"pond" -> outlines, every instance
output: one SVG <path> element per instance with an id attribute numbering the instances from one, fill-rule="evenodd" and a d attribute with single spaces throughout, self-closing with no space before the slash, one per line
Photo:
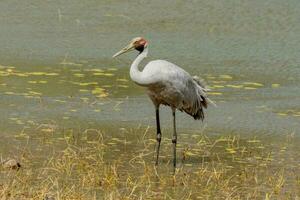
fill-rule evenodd
<path id="1" fill-rule="evenodd" d="M 216 197 L 261 198 L 283 197 L 299 194 L 299 179 L 295 178 L 300 167 L 296 161 L 299 156 L 300 106 L 300 59 L 299 18 L 300 4 L 295 0 L 283 1 L 230 1 L 225 4 L 219 1 L 133 1 L 129 2 L 119 1 L 25 1 L 1 1 L 0 6 L 0 107 L 1 111 L 0 122 L 0 155 L 3 159 L 14 158 L 20 159 L 24 167 L 15 174 L 1 170 L 0 195 L 23 195 L 28 198 L 49 195 L 58 198 L 120 198 L 135 198 L 188 199 Z M 179 112 L 177 116 L 179 166 L 177 177 L 171 177 L 171 109 L 162 107 L 161 121 L 163 136 L 163 146 L 160 169 L 154 168 L 155 128 L 155 110 L 144 89 L 134 84 L 129 78 L 129 67 L 137 53 L 131 52 L 113 60 L 112 56 L 136 36 L 142 36 L 149 41 L 149 57 L 145 60 L 165 59 L 180 66 L 193 75 L 198 75 L 206 81 L 210 89 L 209 96 L 218 106 L 205 109 L 205 121 L 194 121 L 191 117 Z M 30 188 L 38 192 L 29 192 L 27 187 L 18 190 L 28 192 L 20 194 L 8 189 L 16 185 L 11 180 L 28 180 Z M 32 172 L 36 169 L 40 175 L 37 179 Z M 37 185 L 42 179 L 44 184 Z"/>

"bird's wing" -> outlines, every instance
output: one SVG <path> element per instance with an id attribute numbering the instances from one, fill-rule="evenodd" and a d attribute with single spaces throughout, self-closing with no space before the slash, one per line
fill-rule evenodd
<path id="1" fill-rule="evenodd" d="M 158 98 L 164 99 L 167 105 L 172 105 L 180 110 L 185 112 L 191 115 L 196 119 L 203 119 L 204 117 L 203 108 L 206 108 L 208 103 L 212 103 L 212 101 L 208 98 L 206 93 L 207 89 L 203 81 L 197 77 L 193 77 L 187 72 L 181 68 L 172 63 L 162 60 L 157 60 L 149 63 L 145 68 L 143 72 L 151 76 L 154 81 L 153 84 L 159 87 L 164 88 L 160 95 L 160 97 L 156 94 Z M 158 90 L 152 92 L 157 93 Z M 154 88 L 157 89 L 157 87 Z"/>

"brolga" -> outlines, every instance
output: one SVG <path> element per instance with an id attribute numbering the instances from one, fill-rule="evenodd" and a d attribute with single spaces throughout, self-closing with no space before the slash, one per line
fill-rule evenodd
<path id="1" fill-rule="evenodd" d="M 183 111 L 192 116 L 195 120 L 204 119 L 204 108 L 207 108 L 209 103 L 214 104 L 207 96 L 206 92 L 208 91 L 203 81 L 196 76 L 193 77 L 186 71 L 174 64 L 164 60 L 155 60 L 148 63 L 143 70 L 139 70 L 139 64 L 148 54 L 149 44 L 143 37 L 136 37 L 125 47 L 114 55 L 112 57 L 116 57 L 124 53 L 135 49 L 139 52 L 138 56 L 134 60 L 130 68 L 130 78 L 137 84 L 147 88 L 148 94 L 152 101 L 155 107 L 157 132 L 156 165 L 158 164 L 159 153 L 162 135 L 160 127 L 159 110 L 160 105 L 170 106 L 172 111 L 173 121 L 173 135 L 172 139 L 173 147 L 173 158 L 174 174 L 176 167 L 176 150 L 177 138 L 175 114 L 176 109 Z"/>

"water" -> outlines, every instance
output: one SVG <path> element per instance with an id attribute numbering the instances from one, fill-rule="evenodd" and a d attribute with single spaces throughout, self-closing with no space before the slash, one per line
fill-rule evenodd
<path id="1" fill-rule="evenodd" d="M 133 127 L 137 124 L 154 126 L 154 110 L 152 104 L 142 89 L 131 82 L 128 73 L 130 64 L 137 53 L 124 54 L 116 60 L 110 57 L 135 36 L 144 36 L 149 42 L 150 54 L 147 60 L 164 59 L 175 63 L 194 75 L 199 75 L 207 81 L 212 90 L 210 96 L 217 104 L 217 108 L 209 108 L 204 123 L 192 120 L 189 116 L 179 113 L 178 118 L 179 135 L 204 129 L 208 135 L 237 134 L 263 136 L 271 138 L 293 133 L 298 137 L 300 128 L 300 68 L 300 37 L 300 3 L 296 0 L 281 1 L 277 0 L 259 1 L 207 1 L 131 1 L 130 3 L 122 1 L 26 1 L 0 1 L 0 108 L 2 113 L 0 117 L 1 137 L 6 138 L 2 142 L 2 152 L 9 152 L 8 147 L 12 143 L 11 136 L 23 132 L 33 136 L 39 126 L 44 124 L 81 130 L 89 128 L 114 128 Z M 163 130 L 171 129 L 171 111 L 167 108 L 162 108 L 162 118 Z"/>
<path id="2" fill-rule="evenodd" d="M 27 112 L 27 116 L 35 117 L 34 109 L 35 101 L 25 100 L 21 96 L 5 94 L 4 91 L 16 91 L 25 92 L 24 84 L 29 88 L 36 89 L 47 106 L 52 107 L 37 115 L 39 119 L 53 115 L 61 115 L 60 111 L 67 106 L 52 105 L 55 98 L 69 101 L 68 96 L 74 97 L 72 101 L 77 101 L 79 97 L 96 98 L 91 92 L 81 93 L 79 89 L 92 89 L 92 85 L 85 87 L 77 87 L 69 84 L 70 81 L 95 82 L 99 85 L 109 84 L 114 86 L 107 90 L 112 101 L 124 101 L 118 114 L 112 114 L 109 108 L 98 115 L 86 110 L 73 115 L 84 120 L 89 114 L 92 120 L 120 120 L 139 121 L 144 118 L 147 123 L 152 123 L 153 113 L 151 104 L 140 88 L 127 81 L 124 88 L 116 87 L 116 79 L 129 79 L 127 70 L 135 54 L 125 55 L 118 59 L 111 59 L 111 55 L 125 45 L 132 37 L 140 35 L 148 39 L 150 44 L 150 59 L 162 58 L 174 62 L 191 73 L 203 76 L 211 86 L 216 85 L 223 88 L 214 88 L 222 94 L 210 97 L 218 103 L 218 108 L 208 110 L 207 122 L 209 127 L 227 128 L 233 130 L 259 131 L 280 133 L 299 130 L 299 80 L 300 74 L 298 53 L 300 48 L 298 11 L 300 6 L 296 1 L 271 1 L 259 2 L 231 1 L 225 4 L 215 1 L 193 1 L 186 3 L 165 1 L 161 2 L 150 2 L 137 1 L 130 3 L 105 1 L 101 2 L 92 1 L 88 2 L 74 1 L 65 2 L 47 1 L 35 2 L 31 1 L 11 2 L 1 2 L 0 59 L 3 66 L 13 66 L 22 73 L 31 72 L 57 72 L 57 75 L 46 77 L 42 75 L 25 77 L 3 76 L 0 83 L 8 85 L 1 88 L 2 110 L 8 114 L 21 117 Z M 113 68 L 117 74 L 106 79 L 88 74 L 88 69 L 108 69 Z M 242 85 L 245 81 L 263 84 L 257 89 L 231 88 L 230 85 Z M 182 115 L 178 116 L 185 119 L 180 127 L 201 127 L 202 125 Z M 8 101 L 22 107 L 18 112 L 13 113 L 7 105 Z M 233 77 L 221 82 L 215 82 L 224 80 L 219 76 L 224 74 Z M 42 80 L 42 83 L 27 83 L 36 79 Z M 105 102 L 105 99 L 95 99 L 97 103 Z M 276 115 L 290 110 L 287 115 Z M 85 106 L 78 103 L 75 107 Z M 85 76 L 73 76 L 77 73 Z M 8 67 L 1 67 L 4 72 Z M 8 120 L 5 116 L 2 123 Z M 164 117 L 171 117 L 166 113 Z"/>

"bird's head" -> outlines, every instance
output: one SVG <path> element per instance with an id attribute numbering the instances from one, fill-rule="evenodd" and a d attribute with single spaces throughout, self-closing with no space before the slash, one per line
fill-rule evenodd
<path id="1" fill-rule="evenodd" d="M 144 48 L 147 47 L 148 43 L 144 38 L 140 37 L 135 37 L 137 38 L 133 38 L 129 44 L 121 50 L 112 56 L 115 57 L 116 57 L 122 54 L 132 50 L 134 49 L 140 52 L 143 52 Z"/>

